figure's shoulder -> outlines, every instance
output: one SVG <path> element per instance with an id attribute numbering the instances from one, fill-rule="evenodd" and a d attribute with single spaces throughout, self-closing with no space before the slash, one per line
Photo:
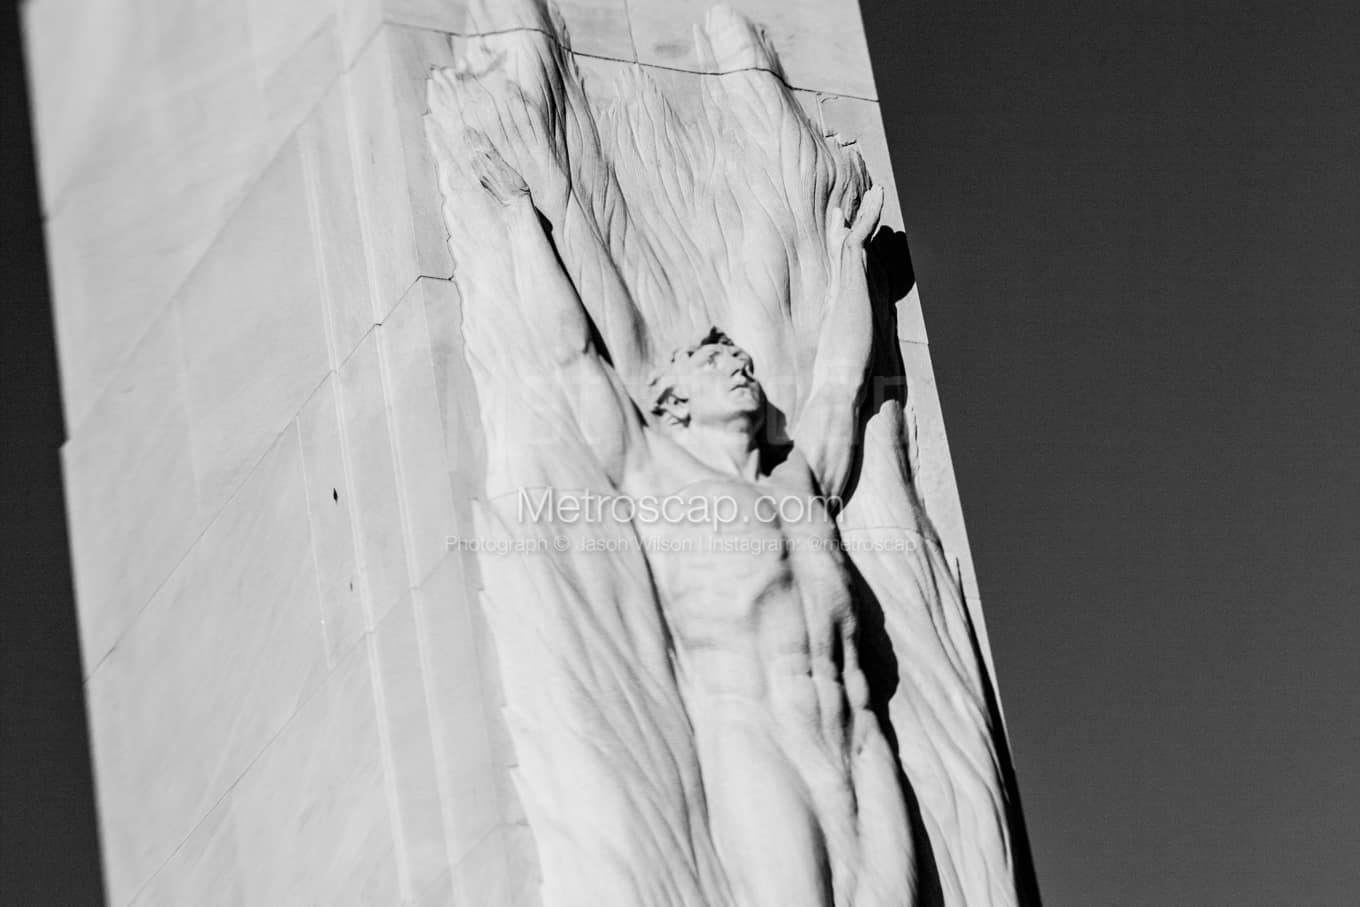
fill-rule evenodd
<path id="1" fill-rule="evenodd" d="M 763 481 L 771 486 L 803 494 L 819 494 L 816 479 L 809 462 L 800 450 L 795 445 L 780 449 L 777 458 L 772 458 L 772 465 L 765 474 Z"/>
<path id="2" fill-rule="evenodd" d="M 638 455 L 629 458 L 629 464 L 623 490 L 630 494 L 665 494 L 696 480 L 699 476 L 695 469 L 701 466 L 690 454 L 663 430 L 659 429 L 644 418 L 638 433 L 639 447 Z"/>

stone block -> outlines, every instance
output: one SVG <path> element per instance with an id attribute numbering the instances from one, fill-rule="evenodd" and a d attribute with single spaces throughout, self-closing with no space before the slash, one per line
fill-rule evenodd
<path id="1" fill-rule="evenodd" d="M 787 81 L 792 87 L 872 99 L 877 97 L 862 22 L 856 5 L 805 0 L 737 0 L 729 6 L 764 28 L 778 55 Z M 697 72 L 722 72 L 732 67 L 704 60 L 696 49 L 692 29 L 703 22 L 712 3 L 707 0 L 627 0 L 638 60 L 642 63 Z"/>
<path id="2" fill-rule="evenodd" d="M 373 639 L 382 705 L 381 713 L 388 741 L 405 864 L 412 892 L 424 892 L 449 871 L 450 863 L 444 827 L 444 812 L 440 792 L 444 782 L 435 760 L 425 663 L 434 658 L 446 657 L 444 652 L 431 652 L 422 645 L 412 600 L 408 597 L 392 609 L 374 631 Z"/>
<path id="3" fill-rule="evenodd" d="M 503 820 L 498 791 L 506 767 L 495 760 L 491 729 L 492 715 L 472 612 L 476 594 L 459 552 L 453 551 L 441 563 L 439 567 L 414 594 L 414 607 L 422 648 L 428 655 L 427 689 L 435 751 L 439 766 L 440 792 L 447 833 L 450 865 L 460 864 L 479 841 Z"/>
<path id="4" fill-rule="evenodd" d="M 590 56 L 629 61 L 636 59 L 631 33 L 627 0 L 556 0 L 573 51 Z M 483 15 L 479 17 L 463 15 L 460 26 L 443 29 L 465 35 L 493 33 L 522 28 L 541 29 L 540 21 L 529 3 L 500 3 L 491 0 L 484 4 Z M 389 0 L 389 7 L 428 7 L 438 4 L 440 0 Z M 408 13 L 394 21 L 422 24 L 420 20 Z"/>
<path id="5" fill-rule="evenodd" d="M 516 907 L 538 907 L 541 903 L 542 873 L 538 862 L 536 845 L 532 830 L 525 819 L 502 827 L 510 887 L 508 903 Z"/>
<path id="6" fill-rule="evenodd" d="M 111 0 L 94 6 L 78 0 L 53 0 L 19 5 L 24 35 L 24 58 L 28 72 L 29 103 L 38 155 L 37 167 L 43 211 L 52 214 L 60 197 L 79 174 L 92 175 L 92 168 L 112 163 L 99 153 L 101 135 L 107 134 L 111 123 L 125 118 L 146 78 L 146 61 L 139 47 L 141 35 L 133 13 L 136 0 Z M 71 65 L 72 59 L 81 61 L 79 68 Z"/>
<path id="7" fill-rule="evenodd" d="M 62 448 L 81 639 L 86 674 L 92 673 L 175 566 L 198 533 L 202 518 L 195 481 L 181 344 L 174 319 L 165 317 L 157 321 L 116 375 L 75 436 Z"/>
<path id="8" fill-rule="evenodd" d="M 72 171 L 61 190 L 50 196 L 46 230 L 67 427 L 73 434 L 120 363 L 190 274 L 265 163 L 263 103 L 248 59 L 225 63 L 213 74 L 200 74 L 184 86 L 146 96 L 144 104 L 117 116 L 102 115 L 91 128 L 89 159 L 69 163 Z"/>
<path id="9" fill-rule="evenodd" d="M 420 274 L 401 132 L 401 121 L 393 102 L 395 93 L 390 28 L 384 28 L 369 42 L 344 78 L 351 117 L 352 145 L 364 242 L 369 254 L 372 320 L 379 323 Z"/>
<path id="10" fill-rule="evenodd" d="M 383 24 L 382 0 L 335 0 L 336 5 L 341 47 L 342 66 L 345 71 L 350 70 L 356 61 L 365 51 Z"/>
<path id="11" fill-rule="evenodd" d="M 136 907 L 181 907 L 188 904 L 395 904 L 401 902 L 394 838 L 386 799 L 385 780 L 367 648 L 362 646 L 349 653 L 318 692 L 299 711 L 237 785 L 209 813 L 131 903 Z"/>
<path id="12" fill-rule="evenodd" d="M 291 142 L 266 170 L 184 286 L 175 304 L 184 346 L 196 470 L 203 504 L 210 514 L 228 498 L 267 447 L 289 423 L 326 374 L 329 366 L 322 297 L 300 156 Z"/>
<path id="13" fill-rule="evenodd" d="M 445 556 L 447 536 L 455 533 L 453 502 L 449 482 L 449 472 L 424 301 L 426 287 L 440 282 L 422 279 L 413 286 L 378 331 L 386 384 L 407 534 L 407 546 L 411 559 L 413 584 L 419 584 Z M 471 385 L 459 389 L 461 394 L 472 394 Z"/>
<path id="14" fill-rule="evenodd" d="M 302 156 L 327 307 L 332 368 L 337 368 L 375 323 L 370 295 L 367 251 L 365 247 L 356 185 L 355 166 L 350 147 L 351 119 L 344 87 L 338 82 L 332 86 L 298 131 L 298 144 Z"/>
<path id="15" fill-rule="evenodd" d="M 318 693 L 303 707 L 242 780 L 234 794 L 232 806 L 248 904 L 378 905 L 402 903 L 396 840 L 391 819 L 372 671 L 372 654 L 365 645 L 351 651 Z"/>
<path id="16" fill-rule="evenodd" d="M 452 874 L 451 870 L 441 876 L 425 890 L 417 893 L 414 903 L 419 907 L 459 907 L 454 897 Z"/>
<path id="17" fill-rule="evenodd" d="M 500 814 L 505 825 L 527 824 L 527 817 L 513 777 L 519 763 L 505 714 L 506 700 L 499 654 L 486 613 L 489 602 L 481 592 L 481 583 L 478 574 L 481 565 L 474 560 L 467 572 L 477 587 L 478 600 L 470 610 L 474 641 L 480 666 L 491 756 L 497 769 L 495 773 Z"/>
<path id="18" fill-rule="evenodd" d="M 246 881 L 233 810 L 234 794 L 230 791 L 207 815 L 131 901 L 131 907 L 179 907 L 186 904 L 208 903 L 225 905 L 246 904 Z"/>
<path id="19" fill-rule="evenodd" d="M 464 34 L 467 30 L 468 0 L 381 0 L 383 17 L 386 22 L 415 28 L 452 34 Z"/>
<path id="20" fill-rule="evenodd" d="M 453 533 L 468 536 L 474 531 L 470 502 L 484 493 L 485 453 L 479 409 L 471 373 L 468 369 L 461 326 L 461 301 L 455 284 L 451 281 L 423 280 L 421 299 L 424 305 L 440 419 L 443 430 L 443 447 L 453 499 Z"/>
<path id="21" fill-rule="evenodd" d="M 261 99 L 257 80 L 240 75 L 253 71 L 251 29 L 244 1 L 186 0 L 166 7 L 139 0 L 110 0 L 95 5 L 77 0 L 46 0 L 23 5 L 25 49 L 40 165 L 40 180 L 45 212 L 55 214 L 70 189 L 115 177 L 121 170 L 163 178 L 180 175 L 155 167 L 191 168 L 210 176 L 216 154 L 230 149 L 232 136 L 253 138 L 250 119 L 215 121 L 213 116 L 233 112 L 221 102 L 246 96 Z M 129 200 L 154 212 L 152 203 L 174 197 L 169 186 L 165 195 Z M 204 138 L 221 138 L 222 148 Z"/>
<path id="22" fill-rule="evenodd" d="M 386 26 L 376 33 L 345 78 L 351 115 L 359 204 L 370 261 L 374 321 L 381 322 L 420 275 L 449 278 L 454 268 L 446 246 L 434 168 L 427 146 L 422 118 L 425 110 L 424 85 L 430 65 L 451 65 L 453 57 L 446 37 L 436 33 Z"/>
<path id="23" fill-rule="evenodd" d="M 294 134 L 299 126 L 314 109 L 330 88 L 335 85 L 341 72 L 339 39 L 332 19 L 325 27 L 311 35 L 263 84 L 267 108 L 268 124 L 267 148 L 272 153 Z"/>
<path id="24" fill-rule="evenodd" d="M 376 331 L 368 334 L 339 370 L 340 408 L 353 491 L 351 514 L 356 523 L 369 626 L 377 626 L 387 611 L 406 595 L 410 586 L 398 484 Z"/>
<path id="25" fill-rule="evenodd" d="M 897 303 L 897 333 L 899 341 L 924 344 L 928 342 L 920 300 L 919 285 L 914 285 L 907 295 Z"/>
<path id="26" fill-rule="evenodd" d="M 345 463 L 345 445 L 340 423 L 335 376 L 328 377 L 299 412 L 297 419 L 305 477 L 313 548 L 317 565 L 321 611 L 330 663 L 334 665 L 364 634 L 366 626 L 353 516 L 354 496 Z"/>
<path id="27" fill-rule="evenodd" d="M 326 676 L 326 661 L 298 438 L 291 429 L 272 447 L 237 494 L 210 525 L 87 683 L 108 893 L 111 903 L 126 904 L 239 778 Z"/>
<path id="28" fill-rule="evenodd" d="M 512 884 L 506 852 L 504 826 L 495 829 L 481 839 L 453 870 L 452 878 L 455 904 L 512 904 Z"/>
<path id="29" fill-rule="evenodd" d="M 426 86 L 431 68 L 452 66 L 454 62 L 453 51 L 448 37 L 439 33 L 407 28 L 392 27 L 385 30 L 392 66 L 392 94 L 388 102 L 394 107 L 397 118 L 416 246 L 418 276 L 451 278 L 454 265 L 447 244 L 447 231 L 441 214 L 442 197 L 438 187 L 434 161 L 424 129 L 423 117 L 427 110 Z"/>
<path id="30" fill-rule="evenodd" d="M 262 0 L 247 0 L 252 42 L 252 53 L 264 95 L 269 123 L 269 146 L 271 150 L 280 146 L 314 107 L 342 71 L 340 38 L 334 0 L 304 0 L 283 4 Z"/>
<path id="31" fill-rule="evenodd" d="M 567 28 L 572 49 L 580 54 L 634 62 L 637 56 L 633 41 L 630 13 L 627 0 L 559 0 L 558 5 Z"/>

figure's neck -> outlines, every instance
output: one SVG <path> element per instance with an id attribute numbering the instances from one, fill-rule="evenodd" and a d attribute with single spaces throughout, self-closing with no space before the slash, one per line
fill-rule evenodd
<path id="1" fill-rule="evenodd" d="M 753 482 L 759 475 L 759 449 L 751 432 L 741 430 L 708 426 L 690 426 L 682 434 L 681 441 L 683 446 L 700 461 L 719 472 L 739 476 Z"/>

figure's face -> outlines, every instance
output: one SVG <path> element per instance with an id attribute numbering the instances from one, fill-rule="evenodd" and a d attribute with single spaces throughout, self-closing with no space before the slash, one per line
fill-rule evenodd
<path id="1" fill-rule="evenodd" d="M 753 431 L 758 427 L 764 412 L 763 390 L 754 376 L 752 358 L 744 351 L 732 345 L 715 343 L 702 346 L 689 357 L 682 368 L 678 390 L 686 398 L 690 425 L 727 425 L 734 422 L 748 423 Z"/>

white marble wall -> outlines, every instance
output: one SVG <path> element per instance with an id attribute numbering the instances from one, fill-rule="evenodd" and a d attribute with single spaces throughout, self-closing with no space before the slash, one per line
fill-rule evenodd
<path id="1" fill-rule="evenodd" d="M 517 24 L 468 22 L 460 0 L 31 0 L 24 11 L 69 442 L 63 452 L 108 892 L 112 904 L 536 904 L 535 856 L 507 772 L 513 758 L 499 714 L 498 673 L 477 606 L 477 564 L 443 548 L 447 534 L 470 534 L 470 506 L 482 471 L 476 412 L 460 344 L 458 302 L 421 121 L 426 70 L 453 61 L 448 35 Z M 769 26 L 792 87 L 825 128 L 857 136 L 876 179 L 892 180 L 871 71 L 855 1 L 740 0 L 731 5 Z M 723 76 L 702 70 L 688 37 L 707 0 L 562 0 L 561 7 L 592 90 L 605 91 L 614 72 L 637 62 L 675 86 Z M 902 304 L 902 349 L 918 401 L 923 494 L 976 607 L 978 602 L 916 295 Z M 902 226 L 893 192 L 884 222 Z"/>

